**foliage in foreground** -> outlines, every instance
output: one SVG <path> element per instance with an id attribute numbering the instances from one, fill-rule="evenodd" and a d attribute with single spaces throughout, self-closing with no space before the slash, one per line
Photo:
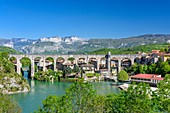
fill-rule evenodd
<path id="1" fill-rule="evenodd" d="M 0 113 L 21 113 L 22 111 L 21 107 L 12 99 L 9 97 L 10 96 L 0 94 Z"/>
<path id="2" fill-rule="evenodd" d="M 170 112 L 170 98 L 169 100 L 170 95 L 169 90 L 170 92 L 170 77 L 168 74 L 163 81 L 158 85 L 158 90 L 154 91 L 151 91 L 150 86 L 146 84 L 142 83 L 141 83 L 137 85 L 134 84 L 129 87 L 127 91 L 123 91 L 119 94 L 99 95 L 96 92 L 93 88 L 91 84 L 87 83 L 75 83 L 68 89 L 67 90 L 65 95 L 59 97 L 59 96 L 50 95 L 42 102 L 43 106 L 42 106 L 34 113 L 145 113 L 166 112 Z M 167 91 L 169 93 L 164 93 Z"/>

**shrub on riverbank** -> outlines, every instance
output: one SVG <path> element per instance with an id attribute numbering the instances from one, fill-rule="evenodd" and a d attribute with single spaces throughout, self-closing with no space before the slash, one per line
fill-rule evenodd
<path id="1" fill-rule="evenodd" d="M 63 82 L 81 82 L 85 80 L 82 78 L 60 78 L 60 81 Z"/>
<path id="2" fill-rule="evenodd" d="M 118 73 L 118 80 L 121 81 L 127 81 L 129 76 L 128 77 L 128 73 L 126 71 L 122 70 Z"/>
<path id="3" fill-rule="evenodd" d="M 55 81 L 58 81 L 58 77 L 62 75 L 62 72 L 60 71 L 54 71 L 50 69 L 49 68 L 46 72 L 40 71 L 36 72 L 34 77 L 36 80 L 43 81 L 53 81 L 51 80 Z"/>
<path id="4" fill-rule="evenodd" d="M 100 75 L 100 73 L 86 73 L 86 76 L 89 77 L 95 77 L 93 76 L 99 77 Z"/>

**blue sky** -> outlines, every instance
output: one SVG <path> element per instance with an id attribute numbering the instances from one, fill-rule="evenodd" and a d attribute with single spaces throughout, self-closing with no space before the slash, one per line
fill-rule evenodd
<path id="1" fill-rule="evenodd" d="M 62 36 L 60 37 L 69 36 L 76 36 L 84 38 L 120 38 L 133 36 L 145 34 L 170 34 L 170 0 L 0 0 L 0 38 L 21 38 L 29 38 L 34 39 L 43 37 L 56 36 Z"/>

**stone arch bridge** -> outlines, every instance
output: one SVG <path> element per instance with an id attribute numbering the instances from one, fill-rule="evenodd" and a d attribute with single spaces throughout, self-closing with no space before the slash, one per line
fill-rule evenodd
<path id="1" fill-rule="evenodd" d="M 10 53 L 9 58 L 14 57 L 15 57 L 17 61 L 16 63 L 17 69 L 17 73 L 21 74 L 21 64 L 20 60 L 25 57 L 29 58 L 31 62 L 31 77 L 34 77 L 34 72 L 35 58 L 39 57 L 40 58 L 42 59 L 43 63 L 43 71 L 45 71 L 46 66 L 45 62 L 46 58 L 50 57 L 53 58 L 54 64 L 54 70 L 56 70 L 56 61 L 57 59 L 62 57 L 64 59 L 64 63 L 69 63 L 68 58 L 72 57 L 76 60 L 74 60 L 74 64 L 77 64 L 83 61 L 82 60 L 83 58 L 84 63 L 88 64 L 91 59 L 95 59 L 97 66 L 96 65 L 96 70 L 99 70 L 101 65 L 103 64 L 103 65 L 105 64 L 109 72 L 112 64 L 111 60 L 115 61 L 116 59 L 116 65 L 118 69 L 119 72 L 121 69 L 122 64 L 121 64 L 124 59 L 128 59 L 130 61 L 130 65 L 133 65 L 135 58 L 139 57 L 141 55 L 134 54 L 130 54 L 116 55 L 112 55 L 109 53 L 106 55 L 39 55 L 23 54 L 19 54 L 21 55 L 15 54 L 11 54 Z"/>

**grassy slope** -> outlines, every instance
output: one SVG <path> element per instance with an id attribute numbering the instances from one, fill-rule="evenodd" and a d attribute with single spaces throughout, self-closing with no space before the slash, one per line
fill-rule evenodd
<path id="1" fill-rule="evenodd" d="M 164 49 L 170 46 L 169 44 L 154 44 L 150 45 L 145 45 L 139 46 L 128 48 L 113 49 L 107 48 L 101 49 L 91 52 L 87 53 L 90 54 L 107 54 L 110 50 L 111 54 L 135 54 L 139 52 L 146 52 L 147 53 L 152 51 L 153 50 L 157 50 Z"/>

